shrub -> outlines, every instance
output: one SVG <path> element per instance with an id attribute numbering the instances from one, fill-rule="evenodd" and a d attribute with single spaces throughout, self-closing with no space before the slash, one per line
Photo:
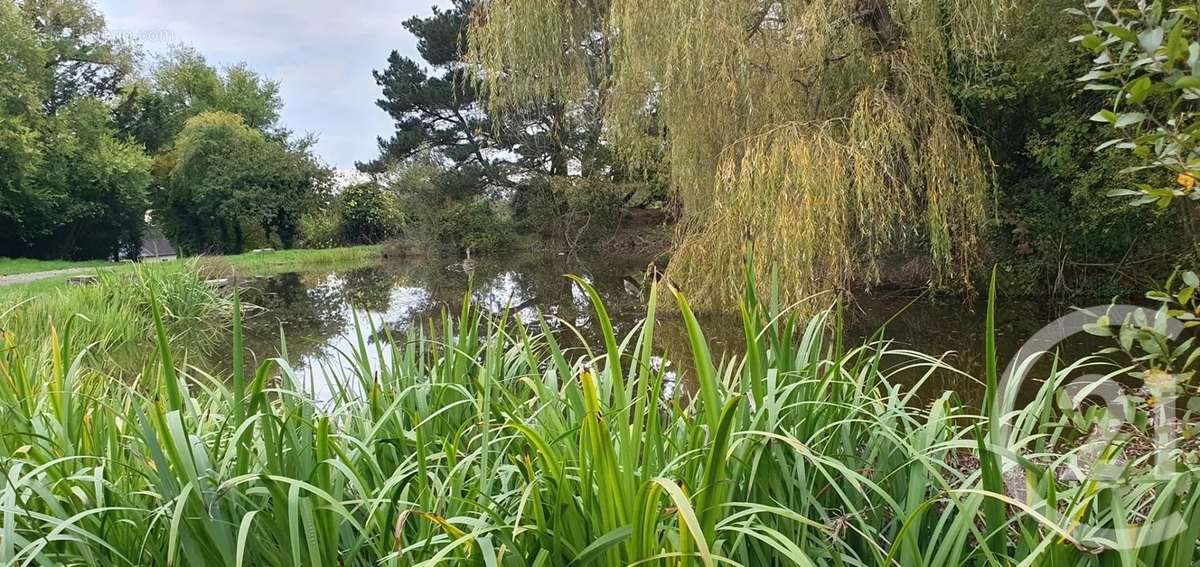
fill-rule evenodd
<path id="1" fill-rule="evenodd" d="M 1102 90 L 1081 90 L 1076 79 L 1089 71 L 1088 59 L 1066 40 L 1077 31 L 1079 20 L 1063 15 L 1063 9 L 1078 6 L 1077 0 L 1049 0 L 1030 7 L 1000 47 L 1001 56 L 964 70 L 956 96 L 966 118 L 988 144 L 989 153 L 996 164 L 996 213 L 989 245 L 1004 274 L 1001 291 L 1011 294 L 1107 294 L 1145 284 L 1133 278 L 1170 270 L 1170 264 L 1153 266 L 1155 258 L 1177 255 L 1187 244 L 1176 236 L 1179 227 L 1175 219 L 1155 217 L 1147 211 L 1132 212 L 1105 195 L 1115 190 L 1129 189 L 1146 180 L 1146 172 L 1132 173 L 1126 170 L 1141 164 L 1135 156 L 1111 151 L 1097 154 L 1094 150 L 1112 135 L 1107 125 L 1087 120 L 1110 95 Z M 1138 266 L 1136 271 L 1121 266 Z"/>
<path id="2" fill-rule="evenodd" d="M 441 242 L 450 244 L 462 250 L 468 249 L 481 252 L 498 250 L 510 245 L 514 236 L 511 221 L 500 216 L 490 203 L 482 200 L 452 203 L 440 216 L 440 226 L 438 232 Z"/>
<path id="3" fill-rule="evenodd" d="M 538 177 L 521 190 L 514 199 L 513 208 L 521 229 L 560 240 L 572 249 L 586 242 L 590 242 L 610 233 L 619 220 L 622 209 L 626 201 L 640 192 L 646 193 L 644 184 L 616 183 L 601 179 L 566 177 Z"/>
<path id="4" fill-rule="evenodd" d="M 374 182 L 366 182 L 347 187 L 337 199 L 337 207 L 340 212 L 341 226 L 341 244 L 374 244 L 394 237 L 401 233 L 403 225 L 403 218 L 397 196 Z"/>
<path id="5" fill-rule="evenodd" d="M 434 161 L 426 159 L 416 159 L 399 165 L 383 177 L 384 194 L 394 195 L 404 218 L 402 236 L 404 252 L 442 253 L 449 249 L 483 251 L 498 250 L 509 245 L 513 237 L 512 220 L 497 210 L 491 200 L 494 195 L 480 194 L 469 172 L 445 169 Z"/>
<path id="6" fill-rule="evenodd" d="M 339 245 L 342 234 L 342 218 L 338 211 L 330 209 L 322 209 L 309 212 L 302 216 L 299 225 L 299 240 L 301 248 L 331 248 Z"/>

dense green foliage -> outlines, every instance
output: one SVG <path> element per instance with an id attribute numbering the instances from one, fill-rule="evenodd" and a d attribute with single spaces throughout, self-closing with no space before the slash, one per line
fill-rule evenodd
<path id="1" fill-rule="evenodd" d="M 845 290 L 881 282 L 886 261 L 899 254 L 926 259 L 927 282 L 949 289 L 970 289 L 980 259 L 988 176 L 985 162 L 949 95 L 955 66 L 989 56 L 994 39 L 1007 31 L 1005 20 L 1014 3 L 988 0 L 943 1 L 773 2 L 718 1 L 701 10 L 689 1 L 657 3 L 623 0 L 578 4 L 539 0 L 493 0 L 481 2 L 471 22 L 467 58 L 475 78 L 495 113 L 517 112 L 530 101 L 562 100 L 572 105 L 595 104 L 605 138 L 624 158 L 641 165 L 668 163 L 672 188 L 682 203 L 684 216 L 668 272 L 687 284 L 699 306 L 729 310 L 736 305 L 739 262 L 749 246 L 768 265 L 779 265 L 785 298 L 792 302 L 824 289 Z"/>
<path id="2" fill-rule="evenodd" d="M 1091 119 L 1115 128 L 1118 136 L 1099 145 L 1098 152 L 1113 147 L 1131 151 L 1139 162 L 1125 171 L 1144 171 L 1146 181 L 1131 189 L 1110 190 L 1109 196 L 1125 197 L 1134 196 L 1133 205 L 1155 204 L 1160 215 L 1178 200 L 1185 204 L 1175 209 L 1183 213 L 1184 234 L 1175 236 L 1174 241 L 1190 240 L 1192 255 L 1178 259 L 1193 265 L 1200 260 L 1200 239 L 1194 226 L 1200 215 L 1196 185 L 1200 164 L 1200 152 L 1196 102 L 1200 86 L 1196 72 L 1200 70 L 1200 7 L 1192 2 L 1166 0 L 1129 6 L 1099 0 L 1086 4 L 1087 12 L 1071 8 L 1070 13 L 1088 18 L 1092 31 L 1073 39 L 1096 55 L 1091 71 L 1077 79 L 1088 90 L 1107 94 L 1112 108 L 1099 111 Z M 1122 349 L 1128 351 L 1132 343 L 1139 343 L 1146 352 L 1147 369 L 1142 375 L 1143 383 L 1157 398 L 1180 387 L 1191 388 L 1194 364 L 1200 357 L 1200 351 L 1192 338 L 1173 342 L 1145 340 L 1145 322 L 1127 318 L 1121 324 L 1119 335 Z M 1161 311 L 1182 322 L 1184 329 L 1200 328 L 1200 298 L 1195 297 L 1200 281 L 1195 271 L 1176 269 L 1164 284 L 1146 294 L 1147 298 L 1161 303 Z M 1164 184 L 1163 175 L 1174 177 L 1172 185 Z"/>
<path id="3" fill-rule="evenodd" d="M 394 162 L 405 160 L 431 150 L 436 151 L 459 169 L 469 185 L 479 185 L 484 178 L 494 182 L 504 177 L 500 170 L 504 161 L 487 157 L 497 145 L 491 135 L 493 130 L 478 110 L 478 95 L 462 81 L 460 37 L 471 3 L 459 1 L 449 10 L 434 9 L 433 16 L 426 18 L 413 17 L 403 23 L 404 27 L 417 37 L 419 50 L 424 60 L 423 64 L 393 51 L 388 58 L 388 68 L 373 73 L 384 97 L 375 103 L 394 119 L 397 131 L 390 139 L 380 141 L 380 157 L 372 162 L 359 165 L 365 171 L 383 172 Z M 435 74 L 427 73 L 425 65 L 432 66 Z"/>
<path id="4" fill-rule="evenodd" d="M 1166 205 L 1196 197 L 1197 12 L 1193 2 L 1091 2 L 1071 20 L 1058 17 L 1070 0 L 1030 3 L 983 0 L 849 0 L 845 2 L 461 0 L 403 25 L 418 38 L 423 64 L 394 54 L 375 77 L 398 131 L 363 169 L 372 179 L 336 190 L 310 144 L 280 127 L 278 85 L 241 66 L 217 70 L 194 51 L 178 50 L 143 77 L 129 76 L 129 54 L 105 36 L 103 20 L 81 0 L 0 1 L 0 254 L 106 257 L 139 242 L 145 210 L 187 252 L 404 240 L 426 249 L 496 250 L 510 243 L 515 227 L 576 245 L 608 233 L 627 206 L 653 198 L 665 173 L 685 208 L 677 252 L 665 280 L 622 281 L 645 315 L 620 334 L 588 278 L 570 278 L 572 307 L 553 314 L 472 305 L 403 331 L 356 316 L 349 348 L 298 373 L 283 336 L 275 359 L 246 349 L 238 282 L 205 279 L 244 267 L 295 269 L 300 252 L 252 254 L 232 261 L 105 270 L 95 284 L 0 296 L 0 563 L 79 565 L 679 565 L 1194 566 L 1200 562 L 1199 348 L 1191 335 L 1170 338 L 1164 318 L 1099 314 L 1082 330 L 1113 340 L 1099 355 L 1036 366 L 1028 384 L 1000 374 L 996 340 L 997 284 L 1013 292 L 1110 290 L 1185 257 L 1194 202 L 1177 218 Z M 891 266 L 915 259 L 922 284 L 969 289 L 989 251 L 1001 267 L 992 273 L 980 376 L 967 376 L 938 356 L 901 349 L 882 331 L 863 345 L 846 344 L 841 309 L 803 311 L 802 295 L 887 283 Z M 1146 296 L 1190 334 L 1200 327 L 1200 275 L 1183 269 Z M 734 312 L 738 348 L 715 351 L 693 310 L 692 300 Z M 969 408 L 965 392 L 924 392 L 920 386 L 944 373 L 979 383 L 983 404 Z M 361 306 L 389 309 L 391 286 L 343 286 Z M 382 246 L 308 254 L 311 261 L 376 258 Z M 661 301 L 687 336 L 682 346 L 665 340 Z M 228 365 L 205 355 L 231 324 Z M 1097 58 L 1090 63 L 1065 39 L 1080 22 L 1093 30 L 1076 39 Z M 1129 209 L 1113 193 L 1161 207 Z"/>
<path id="5" fill-rule="evenodd" d="M 1064 14 L 1076 2 L 781 2 L 764 9 L 754 2 L 718 2 L 712 11 L 650 7 L 637 2 L 604 2 L 586 6 L 510 0 L 479 3 L 468 53 L 494 121 L 534 101 L 569 99 L 604 103 L 602 142 L 620 156 L 663 163 L 685 213 L 671 274 L 689 284 L 703 302 L 735 298 L 737 260 L 749 246 L 762 258 L 778 258 L 794 297 L 829 287 L 846 290 L 887 285 L 971 288 L 985 260 L 1003 265 L 1005 293 L 1075 295 L 1116 292 L 1143 284 L 1147 275 L 1164 275 L 1186 246 L 1181 234 L 1190 223 L 1145 212 L 1133 214 L 1103 196 L 1145 182 L 1134 157 L 1092 152 L 1111 135 L 1089 118 L 1106 93 L 1078 90 L 1076 80 L 1090 69 L 1086 55 L 1068 42 L 1084 19 Z"/>
<path id="6" fill-rule="evenodd" d="M 480 5 L 473 0 L 457 0 L 447 9 L 434 8 L 431 16 L 410 18 L 403 26 L 416 37 L 423 62 L 392 53 L 385 69 L 374 74 L 383 96 L 376 104 L 395 120 L 396 134 L 380 143 L 380 155 L 376 160 L 358 165 L 363 171 L 385 178 L 416 163 L 435 161 L 441 170 L 432 179 L 446 206 L 455 210 L 445 215 L 450 246 L 496 248 L 504 238 L 484 237 L 489 231 L 518 229 L 570 245 L 598 240 L 593 225 L 612 227 L 612 211 L 665 197 L 663 184 L 646 182 L 656 176 L 618 161 L 601 135 L 601 110 L 596 101 L 574 102 L 552 98 L 530 99 L 507 113 L 494 113 L 477 84 L 468 77 L 466 62 L 466 32 L 471 13 Z"/>
<path id="7" fill-rule="evenodd" d="M 853 347 L 822 331 L 836 312 L 803 324 L 750 296 L 744 298 L 745 356 L 716 360 L 682 294 L 674 293 L 690 338 L 689 388 L 657 358 L 654 299 L 642 324 L 625 337 L 613 335 L 603 304 L 589 286 L 577 279 L 601 326 L 601 343 L 564 352 L 543 320 L 528 327 L 503 315 L 490 318 L 471 305 L 402 341 L 367 342 L 363 327 L 344 374 L 330 375 L 324 389 L 303 381 L 282 358 L 245 371 L 239 317 L 234 321 L 233 375 L 217 376 L 186 366 L 157 315 L 157 361 L 131 380 L 115 380 L 87 352 L 78 325 L 67 326 L 41 353 L 22 348 L 18 331 L 5 333 L 1 350 L 0 463 L 10 481 L 0 488 L 6 532 L 0 560 L 83 564 L 362 565 L 390 562 L 401 564 L 555 565 L 572 564 L 908 565 L 1109 564 L 1190 566 L 1197 559 L 1200 501 L 1196 463 L 1185 461 L 1168 477 L 1152 476 L 1145 455 L 1124 459 L 1107 447 L 1135 447 L 1144 432 L 1098 441 L 1089 437 L 1104 415 L 1062 412 L 1053 393 L 1072 371 L 1115 367 L 1095 358 L 1057 370 L 1027 405 L 1004 418 L 1016 427 L 1005 434 L 998 415 L 965 410 L 949 392 L 926 406 L 915 405 L 912 392 L 890 384 L 887 369 L 895 363 L 919 373 L 949 370 L 940 360 L 876 343 Z M 1005 483 L 984 443 L 1024 455 L 1025 482 Z M 1054 470 L 1080 461 L 1117 474 L 1056 477 Z M 985 382 L 996 385 L 994 361 Z"/>
<path id="8" fill-rule="evenodd" d="M 497 204 L 469 190 L 459 193 L 451 189 L 465 186 L 446 180 L 457 176 L 432 160 L 415 158 L 394 165 L 387 171 L 374 175 L 372 180 L 351 185 L 337 192 L 329 207 L 310 212 L 301 219 L 300 238 L 304 246 L 315 247 L 380 243 L 390 240 L 401 241 L 397 250 L 420 254 L 445 254 L 501 250 L 509 244 L 513 236 L 512 222 Z"/>
<path id="9" fill-rule="evenodd" d="M 336 204 L 341 224 L 341 241 L 349 243 L 378 243 L 399 235 L 403 227 L 403 219 L 397 195 L 373 182 L 364 182 L 347 187 L 339 193 Z"/>
<path id="10" fill-rule="evenodd" d="M 330 174 L 311 153 L 312 139 L 296 139 L 278 125 L 280 102 L 277 85 L 240 64 L 218 71 L 195 51 L 181 47 L 144 73 L 135 73 L 134 48 L 108 35 L 103 17 L 84 0 L 3 0 L 0 4 L 0 148 L 0 255 L 71 259 L 136 257 L 140 249 L 147 210 L 155 209 L 154 219 L 187 251 L 242 252 L 248 241 L 243 232 L 255 232 L 257 246 L 291 247 L 296 243 L 300 216 L 326 200 Z M 215 113 L 236 117 L 242 130 L 235 135 L 230 124 L 224 136 L 212 129 L 186 128 L 191 121 Z M 215 147 L 237 138 L 242 155 L 229 153 L 235 146 Z"/>
<path id="11" fill-rule="evenodd" d="M 1004 275 L 1002 292 L 1021 295 L 1108 295 L 1145 285 L 1147 276 L 1165 274 L 1187 249 L 1182 236 L 1184 228 L 1175 218 L 1162 218 L 1145 211 L 1131 211 L 1125 204 L 1106 197 L 1111 191 L 1131 188 L 1146 175 L 1124 171 L 1140 163 L 1134 156 L 1094 150 L 1111 136 L 1108 127 L 1087 119 L 1107 99 L 1104 93 L 1080 89 L 1076 79 L 1089 71 L 1087 56 L 1065 40 L 1078 30 L 1079 20 L 1063 14 L 1063 10 L 1078 5 L 1072 0 L 1045 1 L 1017 18 L 1011 35 L 998 46 L 999 57 L 962 69 L 956 97 L 967 119 L 985 142 L 995 167 L 996 209 L 990 232 L 990 248 Z"/>
<path id="12" fill-rule="evenodd" d="M 432 151 L 450 163 L 460 186 L 472 186 L 477 191 L 492 187 L 516 188 L 523 185 L 522 177 L 533 175 L 566 176 L 574 163 L 584 178 L 609 169 L 607 150 L 599 141 L 599 118 L 593 109 L 556 102 L 531 100 L 518 112 L 498 116 L 487 111 L 486 100 L 465 73 L 464 59 L 467 23 L 478 3 L 474 0 L 455 0 L 449 9 L 434 8 L 431 17 L 412 17 L 403 26 L 418 39 L 418 50 L 425 61 L 419 62 L 392 52 L 386 69 L 374 73 L 383 96 L 376 104 L 395 120 L 395 136 L 380 142 L 381 156 L 373 162 L 360 165 L 364 171 L 383 171 L 393 163 Z M 433 75 L 424 69 L 432 67 Z"/>
<path id="13" fill-rule="evenodd" d="M 4 313 L 4 328 L 13 334 L 8 339 L 8 347 L 47 354 L 56 333 L 70 333 L 73 339 L 89 346 L 97 365 L 117 373 L 136 372 L 144 362 L 142 350 L 151 336 L 148 331 L 154 326 L 149 293 L 153 289 L 163 310 L 164 319 L 173 339 L 201 355 L 226 328 L 229 315 L 229 299 L 205 279 L 194 263 L 137 266 L 131 270 L 98 270 L 96 283 L 89 285 L 71 285 L 36 293 L 6 290 L 0 298 L 0 312 Z"/>
<path id="14" fill-rule="evenodd" d="M 279 112 L 282 105 L 278 83 L 263 78 L 243 64 L 232 66 L 221 71 L 215 68 L 199 53 L 191 49 L 179 48 L 157 62 L 147 76 L 134 78 L 125 88 L 126 97 L 115 110 L 126 134 L 142 142 L 151 153 L 160 154 L 170 149 L 174 139 L 184 128 L 189 119 L 205 112 L 226 112 L 240 116 L 248 127 L 268 134 L 278 131 Z"/>
<path id="15" fill-rule="evenodd" d="M 1200 7 L 1187 0 L 1162 0 L 1134 5 L 1100 0 L 1086 4 L 1086 11 L 1073 8 L 1072 13 L 1087 18 L 1092 32 L 1073 38 L 1095 55 L 1090 71 L 1079 78 L 1088 90 L 1109 94 L 1107 108 L 1100 110 L 1091 119 L 1116 127 L 1120 136 L 1103 144 L 1102 148 L 1115 147 L 1128 150 L 1145 162 L 1141 169 L 1159 169 L 1175 174 L 1169 185 L 1160 180 L 1120 194 L 1138 196 L 1136 204 L 1155 204 L 1164 209 L 1178 197 L 1198 202 L 1200 195 L 1194 190 L 1196 175 L 1200 170 L 1200 119 L 1195 102 L 1200 91 Z"/>
<path id="16" fill-rule="evenodd" d="M 512 229 L 510 220 L 502 216 L 495 205 L 465 184 L 454 181 L 460 177 L 452 170 L 448 170 L 429 159 L 414 159 L 395 167 L 383 180 L 384 188 L 398 197 L 401 209 L 407 218 L 402 237 L 410 244 L 425 251 L 464 251 L 471 248 L 477 251 L 493 251 L 505 247 L 511 238 Z"/>
<path id="17" fill-rule="evenodd" d="M 619 184 L 591 178 L 558 176 L 547 176 L 534 179 L 513 204 L 514 214 L 520 221 L 523 229 L 560 241 L 572 248 L 613 236 L 614 228 L 618 226 L 623 208 L 641 192 L 643 201 L 653 198 L 647 185 L 642 183 Z"/>
<path id="18" fill-rule="evenodd" d="M 0 2 L 0 138 L 0 256 L 87 258 L 115 257 L 121 250 L 140 246 L 151 162 L 141 147 L 118 136 L 117 128 L 107 107 L 118 94 L 118 85 L 131 66 L 130 56 L 118 42 L 107 35 L 102 18 L 83 0 L 25 1 L 4 0 Z"/>
<path id="19" fill-rule="evenodd" d="M 1118 13 L 1111 4 L 1063 15 L 1071 0 L 1037 2 L 1013 11 L 993 2 L 971 1 L 939 16 L 919 2 L 805 7 L 781 4 L 777 13 L 733 2 L 728 17 L 753 22 L 739 56 L 755 64 L 734 68 L 704 58 L 704 45 L 742 45 L 724 19 L 680 12 L 672 27 L 716 34 L 714 41 L 672 44 L 648 31 L 640 51 L 609 36 L 618 23 L 633 25 L 654 12 L 612 12 L 608 2 L 555 23 L 535 2 L 500 2 L 491 21 L 512 25 L 487 44 L 485 16 L 493 3 L 461 0 L 402 24 L 417 39 L 420 61 L 393 53 L 374 77 L 382 91 L 377 105 L 393 118 L 397 131 L 380 142 L 379 157 L 361 165 L 374 185 L 359 198 L 337 198 L 329 172 L 312 152 L 311 144 L 281 127 L 279 85 L 241 64 L 219 69 L 194 50 L 183 48 L 139 67 L 135 48 L 111 37 L 101 16 L 83 0 L 3 1 L 0 35 L 0 255 L 95 259 L 137 252 L 147 209 L 185 252 L 238 252 L 250 248 L 356 244 L 400 237 L 430 249 L 502 248 L 519 231 L 575 248 L 605 241 L 627 208 L 662 202 L 672 192 L 691 221 L 680 226 L 675 277 L 690 282 L 698 297 L 736 295 L 736 262 L 746 245 L 797 254 L 827 268 L 784 274 L 790 282 L 835 277 L 837 288 L 936 284 L 971 287 L 981 260 L 1001 264 L 1003 293 L 1069 295 L 1119 292 L 1162 274 L 1194 243 L 1195 208 L 1132 213 L 1103 195 L 1127 191 L 1165 203 L 1168 196 L 1197 195 L 1175 177 L 1185 171 L 1189 144 L 1154 144 L 1188 133 L 1191 59 L 1170 56 L 1189 49 L 1194 18 L 1185 3 L 1152 4 Z M 1092 152 L 1112 136 L 1107 127 L 1124 116 L 1125 147 L 1154 155 L 1170 176 L 1140 170 L 1141 156 L 1114 148 Z M 779 35 L 789 24 L 803 28 L 828 17 L 835 23 L 818 43 L 792 44 Z M 787 115 L 811 113 L 864 118 L 813 130 Z M 943 231 L 946 222 L 972 225 L 988 238 L 929 238 Z M 496 83 L 477 71 L 494 55 L 510 65 L 494 76 L 521 79 Z M 1132 68 L 1149 46 L 1139 36 L 1160 37 L 1156 64 Z M 436 167 L 428 183 L 406 187 L 404 171 Z M 1186 112 L 1167 132 L 1155 113 L 1173 108 Z M 212 121 L 218 115 L 229 125 L 184 132 L 190 120 Z M 697 74 L 659 74 L 672 56 Z M 894 118 L 892 132 L 877 131 L 867 117 Z M 759 216 L 787 210 L 803 215 L 786 222 Z M 1075 38 L 1086 50 L 1066 41 L 1088 22 L 1098 31 Z M 789 231 L 812 247 L 771 235 Z M 558 32 L 579 43 L 546 43 Z M 957 137 L 968 143 L 921 149 Z M 783 52 L 796 55 L 795 69 L 780 61 Z M 724 124 L 754 107 L 753 119 Z M 918 212 L 932 202 L 940 220 Z M 833 214 L 834 206 L 854 208 L 853 216 Z M 713 94 L 689 99 L 705 83 Z M 769 172 L 788 172 L 788 179 L 762 177 Z M 939 51 L 932 28 L 945 34 Z M 705 197 L 709 185 L 728 190 Z M 1084 76 L 1090 91 L 1072 87 Z M 767 130 L 780 121 L 800 126 Z M 791 74 L 785 86 L 769 78 Z M 888 88 L 860 90 L 882 80 Z M 865 13 L 888 16 L 872 24 Z"/>
<path id="20" fill-rule="evenodd" d="M 130 83 L 125 101 L 115 110 L 127 133 L 142 142 L 156 157 L 153 198 L 154 218 L 177 246 L 190 253 L 207 252 L 239 253 L 253 247 L 292 247 L 298 242 L 301 217 L 327 203 L 333 175 L 311 152 L 312 138 L 295 138 L 277 124 L 281 103 L 277 83 L 264 79 L 241 64 L 219 71 L 193 50 L 179 49 L 158 63 L 148 78 Z"/>
<path id="21" fill-rule="evenodd" d="M 177 245 L 190 252 L 217 251 L 234 255 L 246 249 L 246 232 L 249 227 L 260 228 L 264 234 L 274 238 L 285 248 L 291 248 L 296 243 L 301 215 L 324 204 L 330 192 L 330 173 L 315 162 L 308 152 L 307 142 L 289 146 L 247 126 L 239 115 L 223 112 L 206 112 L 189 119 L 177 138 L 171 154 L 166 159 L 172 164 L 161 191 L 156 195 L 156 217 Z"/>

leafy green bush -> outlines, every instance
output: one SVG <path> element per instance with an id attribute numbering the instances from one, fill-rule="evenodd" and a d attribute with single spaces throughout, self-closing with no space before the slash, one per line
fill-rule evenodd
<path id="1" fill-rule="evenodd" d="M 401 233 L 403 226 L 403 217 L 397 196 L 374 182 L 364 182 L 347 187 L 337 198 L 336 206 L 340 214 L 341 228 L 340 242 L 344 244 L 375 244 L 394 237 Z"/>
<path id="2" fill-rule="evenodd" d="M 542 176 L 534 179 L 525 187 L 518 191 L 513 204 L 514 216 L 519 219 L 519 227 L 523 230 L 559 240 L 573 248 L 611 233 L 619 220 L 621 212 L 628 198 L 644 188 L 642 184 L 615 183 L 600 179 L 554 176 Z"/>
<path id="3" fill-rule="evenodd" d="M 155 217 L 169 237 L 184 251 L 190 253 L 217 251 L 233 255 L 255 247 L 253 230 L 263 235 L 258 244 L 275 241 L 283 248 L 293 248 L 297 240 L 299 221 L 303 214 L 327 205 L 331 186 L 331 171 L 322 165 L 312 153 L 312 139 L 280 140 L 250 127 L 240 115 L 227 112 L 207 112 L 188 119 L 172 150 L 174 162 L 162 190 L 155 193 Z"/>
<path id="4" fill-rule="evenodd" d="M 1148 174 L 1126 171 L 1140 163 L 1133 155 L 1093 151 L 1112 135 L 1107 126 L 1087 120 L 1097 105 L 1103 105 L 1108 95 L 1098 91 L 1080 91 L 1076 79 L 1088 71 L 1089 61 L 1067 41 L 1078 27 L 1078 21 L 1062 15 L 1064 9 L 1078 5 L 1076 0 L 1050 0 L 1033 4 L 998 50 L 999 57 L 961 71 L 956 96 L 965 116 L 985 140 L 995 166 L 997 208 L 990 236 L 990 248 L 1005 277 L 1001 279 L 1002 293 L 1025 295 L 1106 295 L 1145 285 L 1144 277 L 1167 273 L 1185 244 L 1180 238 L 1180 219 L 1153 215 L 1147 211 L 1131 212 L 1122 203 L 1106 198 L 1111 191 L 1134 188 Z"/>
<path id="5" fill-rule="evenodd" d="M 512 221 L 496 209 L 488 195 L 478 194 L 467 173 L 446 169 L 431 159 L 414 159 L 398 165 L 383 177 L 382 184 L 385 192 L 396 196 L 404 222 L 402 234 L 403 248 L 409 251 L 421 250 L 427 253 L 453 252 L 471 249 L 478 252 L 502 249 L 509 245 L 513 237 Z"/>
<path id="6" fill-rule="evenodd" d="M 302 216 L 299 223 L 299 242 L 301 247 L 310 249 L 331 248 L 340 245 L 342 233 L 342 218 L 338 211 L 331 209 L 321 209 L 311 211 Z"/>
<path id="7" fill-rule="evenodd" d="M 468 249 L 479 252 L 500 250 L 511 244 L 514 235 L 511 222 L 500 215 L 490 203 L 480 200 L 452 203 L 440 216 L 438 233 L 442 242 L 464 250 Z"/>
<path id="8" fill-rule="evenodd" d="M 1164 170 L 1172 175 L 1160 176 L 1157 182 L 1139 184 L 1137 188 L 1117 193 L 1136 197 L 1135 204 L 1155 204 L 1164 209 L 1178 198 L 1200 202 L 1200 192 L 1195 191 L 1197 177 L 1200 173 L 1200 112 L 1196 102 L 1200 95 L 1200 11 L 1195 3 L 1187 0 L 1161 0 L 1132 4 L 1111 0 L 1097 0 L 1086 4 L 1086 10 L 1073 9 L 1073 13 L 1088 20 L 1090 32 L 1076 37 L 1076 41 L 1095 56 L 1092 67 L 1078 79 L 1086 84 L 1086 89 L 1107 94 L 1105 107 L 1094 114 L 1091 120 L 1113 126 L 1115 138 L 1103 143 L 1102 148 L 1115 147 L 1127 150 L 1144 162 L 1140 168 Z"/>

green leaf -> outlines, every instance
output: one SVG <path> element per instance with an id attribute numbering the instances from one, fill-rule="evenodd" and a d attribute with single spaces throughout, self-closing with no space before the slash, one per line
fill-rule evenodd
<path id="1" fill-rule="evenodd" d="M 572 566 L 582 566 L 602 557 L 605 551 L 621 543 L 632 534 L 633 529 L 631 525 L 626 525 L 615 529 L 601 536 L 581 551 L 569 565 Z"/>
<path id="2" fill-rule="evenodd" d="M 1138 124 L 1144 121 L 1146 117 L 1145 113 L 1136 112 L 1131 113 L 1122 113 L 1115 124 L 1115 128 L 1124 128 L 1129 126 Z"/>
<path id="3" fill-rule="evenodd" d="M 1182 19 L 1173 26 L 1167 40 L 1167 64 L 1169 68 L 1174 66 L 1175 61 L 1186 61 L 1188 53 L 1188 43 L 1184 36 L 1185 25 Z"/>
<path id="4" fill-rule="evenodd" d="M 1149 76 L 1143 76 L 1130 83 L 1128 90 L 1128 99 L 1131 104 L 1139 104 L 1144 101 L 1151 91 L 1153 84 Z"/>
<path id="5" fill-rule="evenodd" d="M 1196 272 L 1192 271 L 1187 271 L 1182 274 L 1182 278 L 1185 284 L 1190 287 L 1200 287 L 1200 276 L 1198 276 Z"/>
<path id="6" fill-rule="evenodd" d="M 1178 78 L 1173 84 L 1174 88 L 1185 89 L 1191 89 L 1200 88 L 1200 77 L 1192 75 L 1188 75 Z"/>
<path id="7" fill-rule="evenodd" d="M 1108 110 L 1102 110 L 1090 117 L 1090 121 L 1099 122 L 1115 123 L 1118 119 L 1117 115 L 1113 112 Z"/>
<path id="8" fill-rule="evenodd" d="M 1111 325 L 1111 321 L 1108 315 L 1103 315 L 1093 324 L 1084 325 L 1084 331 L 1092 335 L 1105 337 L 1112 336 Z"/>
<path id="9" fill-rule="evenodd" d="M 1138 43 L 1138 36 L 1133 31 L 1117 25 L 1110 25 L 1102 26 L 1103 30 L 1125 42 L 1131 44 Z"/>

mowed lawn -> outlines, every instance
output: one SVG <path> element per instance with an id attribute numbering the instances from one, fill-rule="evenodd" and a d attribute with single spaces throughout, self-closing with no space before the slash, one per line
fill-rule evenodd
<path id="1" fill-rule="evenodd" d="M 8 258 L 0 257 L 0 276 L 23 274 L 65 269 L 113 266 L 113 262 L 102 260 L 76 261 L 66 260 L 44 260 L 24 258 Z"/>
<path id="2" fill-rule="evenodd" d="M 328 249 L 297 249 L 224 256 L 201 256 L 165 262 L 146 262 L 150 266 L 168 266 L 182 262 L 197 262 L 214 268 L 222 266 L 258 275 L 286 272 L 361 265 L 377 261 L 381 256 L 382 246 L 373 245 Z M 55 274 L 33 281 L 4 284 L 3 277 L 7 276 L 79 268 L 89 268 L 115 270 L 130 270 L 136 265 L 129 262 L 118 263 L 100 260 L 85 261 L 51 260 L 41 260 L 18 258 L 0 258 L 0 298 L 42 293 L 66 285 L 68 275 Z"/>

